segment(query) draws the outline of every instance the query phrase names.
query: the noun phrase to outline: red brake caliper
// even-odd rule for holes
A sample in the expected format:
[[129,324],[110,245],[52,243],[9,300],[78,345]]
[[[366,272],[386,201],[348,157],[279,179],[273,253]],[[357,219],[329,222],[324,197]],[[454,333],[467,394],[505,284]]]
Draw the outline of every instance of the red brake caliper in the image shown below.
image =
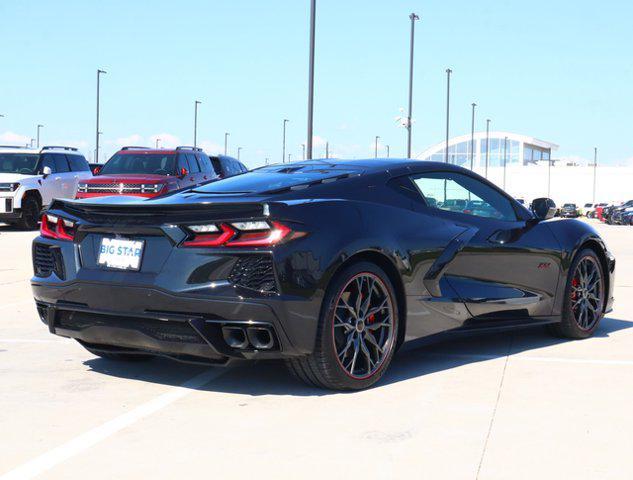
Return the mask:
[[[578,287],[580,282],[579,281],[577,278],[573,278],[575,279],[572,279],[572,287]],[[576,290],[573,290],[571,294],[571,297],[572,301],[575,301],[577,297],[577,293]]]

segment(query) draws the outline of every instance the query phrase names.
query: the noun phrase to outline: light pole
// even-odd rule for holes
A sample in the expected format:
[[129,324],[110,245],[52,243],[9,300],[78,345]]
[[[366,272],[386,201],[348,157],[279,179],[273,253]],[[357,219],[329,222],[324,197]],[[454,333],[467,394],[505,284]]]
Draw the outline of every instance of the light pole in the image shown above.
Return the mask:
[[550,198],[551,189],[551,168],[552,164],[551,153],[550,154],[550,158],[548,158],[548,178],[547,197]]
[[449,153],[449,132],[450,110],[450,79],[452,71],[450,68],[446,68],[447,80],[447,87],[446,110],[446,131],[445,154],[445,163],[449,163],[448,157]]
[[37,127],[37,141],[36,145],[38,149],[40,146],[40,129],[45,126],[44,125],[38,124]]
[[388,145],[386,145],[386,150],[387,158],[390,158],[390,146]]
[[242,147],[238,147],[237,150],[237,159],[240,160],[241,152]]
[[99,125],[100,121],[100,74],[106,74],[107,72],[98,68],[97,73],[97,84],[96,107],[96,138],[95,159],[95,163],[98,163],[99,147],[99,141],[100,129]]
[[306,158],[306,146],[305,144],[301,144],[302,148],[302,160],[305,160]]
[[197,127],[198,109],[198,105],[202,103],[201,101],[197,100],[195,100],[194,105],[194,140],[193,144],[194,148],[197,147]]
[[503,167],[504,167],[503,174],[503,188],[505,191],[506,187],[506,176],[507,156],[507,142],[508,138],[507,135],[504,139],[504,148]]
[[592,203],[594,203],[595,205],[596,199],[596,190],[597,182],[596,184],[597,172],[597,147],[594,147],[594,163],[593,167],[594,172],[593,179],[593,199]]
[[224,155],[226,156],[228,153],[228,135],[229,137],[230,133],[226,132],[224,136]]
[[379,136],[375,136],[375,158],[377,158],[378,150],[378,141],[380,138]]
[[289,121],[288,119],[284,119],[283,122],[283,129],[282,148],[282,163],[286,162],[285,161],[286,140],[286,125]]
[[471,131],[470,160],[470,167],[471,171],[473,170],[474,162],[474,140],[475,118],[475,109],[477,105],[476,103],[471,103],[472,109]]
[[315,24],[316,4],[316,0],[311,0],[310,21],[309,59],[309,72],[308,79],[309,83],[308,88],[308,111],[307,134],[307,158],[312,160],[313,142],[313,117],[314,95],[314,70],[315,48]]
[[407,141],[407,158],[411,158],[412,130],[412,114],[413,92],[413,77],[414,43],[415,21],[419,19],[419,16],[412,12],[409,16],[411,22],[410,43],[410,51],[409,74],[409,92],[408,105],[407,128],[408,132]]
[[488,178],[489,155],[490,148],[489,147],[489,129],[491,120],[487,118],[486,123],[486,147],[485,168],[485,178]]
[[156,138],[156,149],[160,148],[159,147],[159,143],[161,140],[160,138]]
[[291,161],[291,158],[292,154],[290,153],[288,153],[288,163],[292,162]]
[[326,153],[325,158],[328,159],[329,159],[329,141],[326,141]]

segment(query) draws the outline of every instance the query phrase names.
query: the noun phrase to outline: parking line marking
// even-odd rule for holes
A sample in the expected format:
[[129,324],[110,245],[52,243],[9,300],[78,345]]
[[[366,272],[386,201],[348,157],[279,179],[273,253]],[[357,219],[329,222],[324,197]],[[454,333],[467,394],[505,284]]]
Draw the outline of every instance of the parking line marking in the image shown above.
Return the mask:
[[[512,355],[509,357],[513,360],[541,361],[546,362],[569,363],[591,364],[602,365],[610,365],[633,366],[633,360],[608,360],[577,358],[551,357],[541,356],[519,355]],[[506,355],[472,354],[442,353],[424,352],[423,356],[451,358],[474,359],[487,360],[504,359]]]
[[177,386],[171,387],[169,391],[113,419],[108,421],[29,461],[0,476],[0,480],[24,480],[31,479],[82,452],[122,430],[170,405],[174,402],[184,397],[230,370],[229,368],[216,368],[202,373]]

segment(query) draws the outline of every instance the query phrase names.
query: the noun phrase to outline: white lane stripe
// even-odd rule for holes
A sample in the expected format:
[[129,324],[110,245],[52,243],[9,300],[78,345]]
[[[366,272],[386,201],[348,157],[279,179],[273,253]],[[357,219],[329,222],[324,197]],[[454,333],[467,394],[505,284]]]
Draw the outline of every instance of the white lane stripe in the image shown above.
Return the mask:
[[0,344],[5,343],[55,343],[66,344],[70,342],[70,339],[26,339],[12,338],[4,339],[0,338]]
[[[633,360],[608,360],[577,358],[549,357],[541,356],[519,355],[509,355],[512,360],[538,361],[547,362],[569,363],[584,364],[633,366]],[[483,360],[494,360],[496,359],[503,360],[506,355],[470,354],[436,353],[430,352],[426,352],[421,355],[432,357],[443,358],[456,358],[470,360],[474,359]]]
[[208,370],[192,378],[178,386],[173,387],[167,392],[137,407],[126,413],[90,430],[59,446],[33,459],[0,476],[0,480],[24,480],[31,479],[91,447],[142,419],[153,414],[174,402],[186,396],[194,390],[200,388],[229,370],[224,368]]

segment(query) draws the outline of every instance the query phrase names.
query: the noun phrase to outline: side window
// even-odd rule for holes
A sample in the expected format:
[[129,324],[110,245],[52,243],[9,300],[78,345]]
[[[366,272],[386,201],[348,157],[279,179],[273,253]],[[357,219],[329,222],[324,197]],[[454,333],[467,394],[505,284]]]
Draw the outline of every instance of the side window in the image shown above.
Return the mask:
[[70,168],[65,154],[53,154],[54,159],[56,167],[56,172],[58,173],[62,173],[69,172]]
[[67,158],[70,164],[71,170],[75,172],[90,171],[90,167],[84,157],[79,155],[67,155]]
[[178,157],[178,164],[177,168],[178,170],[177,174],[180,176],[183,168],[190,172],[190,168],[187,162],[186,158],[184,154],[180,154]]
[[217,175],[221,176],[223,173],[220,161],[218,157],[211,157],[210,159],[212,163],[214,170]]
[[189,166],[189,172],[192,173],[200,173],[200,169],[195,157],[193,154],[186,154],[186,156]]
[[201,170],[205,173],[213,173],[213,168],[209,159],[205,154],[196,154],[196,156],[201,167]]
[[43,171],[44,167],[48,167],[50,168],[52,173],[56,173],[57,171],[55,163],[55,161],[52,154],[43,154],[42,157],[41,170],[39,171]]
[[413,176],[412,179],[429,206],[438,209],[481,217],[497,219],[507,221],[516,221],[517,217],[510,200],[493,188],[469,176],[454,172],[430,172]]

